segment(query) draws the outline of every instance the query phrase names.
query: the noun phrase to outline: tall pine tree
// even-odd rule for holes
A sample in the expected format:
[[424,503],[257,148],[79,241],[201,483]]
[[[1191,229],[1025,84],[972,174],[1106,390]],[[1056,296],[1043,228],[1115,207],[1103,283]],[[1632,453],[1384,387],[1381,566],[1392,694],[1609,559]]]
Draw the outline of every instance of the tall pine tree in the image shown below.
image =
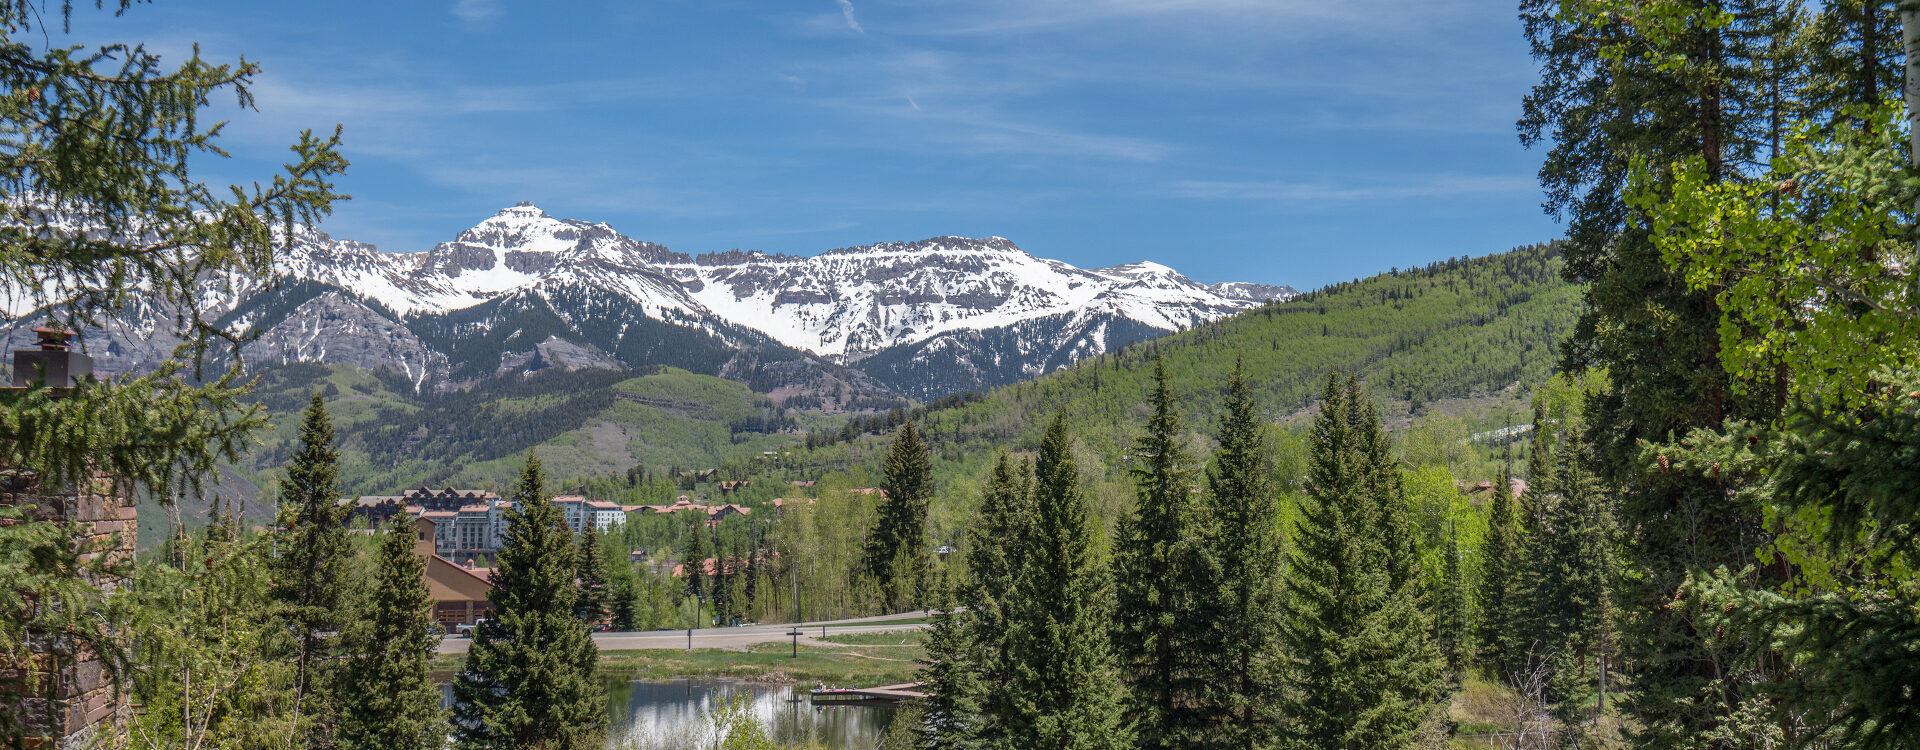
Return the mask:
[[1563,701],[1586,697],[1598,666],[1597,657],[1611,620],[1610,590],[1615,582],[1612,515],[1607,501],[1587,471],[1588,460],[1576,429],[1570,429],[1561,442],[1555,458],[1554,496],[1544,507],[1541,525],[1533,533],[1535,557],[1529,576],[1530,624],[1539,652],[1555,666],[1554,697]]
[[1444,571],[1438,596],[1436,642],[1446,663],[1446,669],[1451,680],[1460,681],[1467,668],[1472,648],[1470,641],[1469,610],[1470,603],[1461,558],[1458,528],[1449,520],[1445,550]]
[[[931,684],[931,690],[956,693],[946,701],[955,706],[968,701],[961,692],[977,686],[1010,686],[1016,667],[1013,632],[1020,577],[1027,566],[1027,552],[1031,547],[1035,512],[1031,497],[1032,468],[1002,453],[996,462],[967,537],[967,561],[970,578],[960,593],[965,627],[960,637],[969,645],[955,651],[971,662],[972,679],[945,685]],[[970,722],[959,722],[946,731],[951,741],[977,741],[988,746],[1004,746],[1017,709],[1012,695],[1004,689],[983,689],[972,701],[979,714]]]
[[931,554],[926,529],[927,510],[932,497],[931,467],[926,447],[913,423],[908,421],[900,429],[884,461],[882,488],[888,494],[865,546],[865,568],[885,592],[887,609],[894,611],[921,603],[919,592],[923,591]]
[[942,583],[934,588],[932,606],[938,610],[925,641],[926,657],[917,673],[929,696],[922,701],[921,723],[913,729],[920,747],[958,749],[978,746],[980,709],[979,700],[985,691],[980,680],[982,639],[970,614],[955,607],[954,594],[942,575]]
[[1212,741],[1219,747],[1256,748],[1273,746],[1279,737],[1281,626],[1284,618],[1281,579],[1285,567],[1280,498],[1274,482],[1271,454],[1244,366],[1237,360],[1228,382],[1218,434],[1219,447],[1206,474],[1206,512],[1214,518],[1206,543],[1212,560],[1213,581],[1204,588],[1206,617],[1193,647],[1205,657],[1199,676],[1207,688],[1200,700],[1217,726]]
[[1323,394],[1322,409],[1314,423],[1308,477],[1310,498],[1285,579],[1289,618],[1281,631],[1288,661],[1283,706],[1294,742],[1309,748],[1386,749],[1411,747],[1418,727],[1432,709],[1439,687],[1439,666],[1426,619],[1413,592],[1417,579],[1394,586],[1395,556],[1389,530],[1380,525],[1392,497],[1379,497],[1383,485],[1370,462],[1380,423],[1370,404],[1363,402],[1357,381],[1331,376]]
[[441,690],[429,671],[438,637],[433,634],[432,603],[425,579],[426,559],[415,553],[416,532],[404,515],[397,515],[382,537],[374,562],[373,588],[366,600],[366,610],[346,629],[347,653],[338,672],[338,694],[352,699],[340,701],[337,746],[343,750],[437,750],[447,744],[446,712],[440,708]]
[[353,557],[346,523],[350,508],[342,503],[337,483],[338,453],[334,445],[334,431],[322,396],[315,392],[303,416],[299,448],[289,460],[279,485],[280,495],[278,554],[273,560],[274,596],[279,605],[279,615],[294,636],[296,713],[314,722],[311,732],[325,732],[327,707],[319,699],[316,664],[329,659],[338,647],[326,633],[336,632],[345,624],[344,609],[350,600],[348,571]]
[[1006,688],[1012,712],[1003,721],[1012,746],[1038,748],[1129,748],[1132,734],[1125,720],[1123,693],[1109,646],[1113,603],[1110,576],[1095,544],[1063,413],[1056,415],[1046,431],[1037,459],[1033,494],[1034,522],[1021,554],[1023,566],[1015,571],[1016,585],[1008,609],[1012,671]]
[[1193,484],[1198,475],[1183,444],[1187,428],[1179,416],[1163,361],[1156,359],[1148,405],[1151,410],[1145,433],[1136,439],[1132,454],[1137,464],[1129,470],[1138,488],[1134,513],[1121,523],[1114,561],[1116,599],[1114,651],[1132,699],[1132,712],[1141,748],[1201,747],[1208,743],[1208,719],[1198,697],[1207,687],[1200,663],[1206,656],[1196,642],[1211,615],[1205,597],[1215,584],[1214,561],[1208,556],[1206,518]]
[[1503,468],[1491,488],[1488,528],[1481,552],[1481,568],[1477,596],[1481,609],[1476,640],[1482,651],[1479,661],[1494,671],[1496,678],[1513,680],[1524,663],[1528,648],[1523,638],[1525,602],[1524,576],[1527,565],[1525,536],[1519,510],[1511,491],[1511,479]]
[[1635,189],[1654,196],[1671,194],[1673,165],[1691,164],[1701,185],[1738,184],[1777,135],[1784,98],[1772,95],[1764,57],[1777,51],[1782,3],[1765,0],[1689,0],[1644,4],[1589,0],[1522,0],[1521,18],[1542,78],[1525,99],[1520,127],[1524,145],[1551,144],[1539,174],[1549,210],[1568,219],[1564,276],[1585,286],[1585,308],[1564,351],[1564,371],[1606,370],[1607,385],[1589,396],[1582,410],[1597,479],[1618,492],[1627,559],[1638,573],[1622,588],[1626,659],[1636,673],[1629,707],[1640,722],[1633,741],[1641,747],[1677,747],[1715,731],[1740,701],[1741,684],[1769,678],[1765,650],[1756,644],[1715,638],[1682,610],[1667,606],[1692,572],[1745,561],[1770,538],[1757,507],[1726,502],[1723,487],[1697,477],[1659,472],[1641,457],[1642,444],[1737,420],[1769,421],[1778,409],[1773,386],[1758,382],[1741,389],[1720,365],[1720,309],[1711,291],[1690,289],[1684,277],[1663,259],[1653,226],[1626,201],[1636,164],[1657,176]]
[[582,750],[604,744],[606,718],[603,689],[594,672],[599,650],[575,615],[577,592],[575,580],[578,552],[561,510],[550,501],[539,460],[531,455],[514,491],[490,592],[494,617],[475,628],[465,667],[456,680],[456,739],[462,748],[539,748],[543,750]]
[[588,623],[600,623],[608,618],[613,591],[610,587],[610,574],[598,531],[589,524],[581,534],[578,543],[579,552],[575,571],[578,587],[576,611],[581,619]]
[[706,535],[707,529],[705,517],[695,511],[686,513],[690,519],[690,526],[684,538],[680,553],[682,574],[684,579],[683,592],[686,597],[699,601],[710,595],[706,570],[706,561],[710,553]]

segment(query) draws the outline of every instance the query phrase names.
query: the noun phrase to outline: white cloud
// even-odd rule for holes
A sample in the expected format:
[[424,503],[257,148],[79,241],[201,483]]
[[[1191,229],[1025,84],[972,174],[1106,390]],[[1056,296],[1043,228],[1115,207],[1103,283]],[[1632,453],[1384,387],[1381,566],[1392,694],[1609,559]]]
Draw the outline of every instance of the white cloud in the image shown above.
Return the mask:
[[456,0],[451,10],[452,14],[463,21],[472,24],[482,23],[503,15],[505,11],[502,0]]
[[846,25],[855,32],[864,33],[864,30],[856,18],[855,13],[855,8],[850,0],[837,0],[842,12]]
[[1434,174],[1430,175],[1409,175],[1404,178],[1318,181],[1225,181],[1187,180],[1174,183],[1172,193],[1183,197],[1212,200],[1240,200],[1281,203],[1334,202],[1453,197],[1466,195],[1517,194],[1538,192],[1537,181],[1529,176]]

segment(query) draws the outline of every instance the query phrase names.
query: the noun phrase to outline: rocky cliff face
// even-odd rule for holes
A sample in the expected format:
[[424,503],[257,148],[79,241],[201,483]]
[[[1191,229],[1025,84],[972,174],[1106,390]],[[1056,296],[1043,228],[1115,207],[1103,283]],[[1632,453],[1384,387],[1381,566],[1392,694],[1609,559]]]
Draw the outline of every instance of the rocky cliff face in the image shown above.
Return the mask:
[[[666,364],[739,379],[769,391],[850,385],[923,397],[1014,382],[1135,341],[1224,317],[1294,293],[1290,288],[1240,283],[1202,285],[1154,262],[1087,270],[1030,255],[1005,238],[946,237],[837,249],[808,258],[739,251],[692,257],[628,237],[606,225],[558,218],[523,202],[422,253],[395,253],[302,229],[269,278],[208,279],[204,315],[258,336],[242,350],[250,363],[335,362],[398,372],[423,389],[441,389],[541,368],[618,368]],[[85,336],[107,372],[138,369],[171,351],[164,311],[128,310],[119,323]],[[26,336],[31,307],[13,311],[12,338]]]

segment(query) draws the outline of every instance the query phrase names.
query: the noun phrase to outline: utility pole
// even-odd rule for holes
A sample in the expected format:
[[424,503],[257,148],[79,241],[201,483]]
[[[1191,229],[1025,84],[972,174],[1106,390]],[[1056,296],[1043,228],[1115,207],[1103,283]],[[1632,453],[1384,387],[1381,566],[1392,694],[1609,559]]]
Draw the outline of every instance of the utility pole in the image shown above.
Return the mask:
[[794,604],[794,624],[789,633],[792,638],[792,654],[791,658],[797,659],[797,639],[802,633],[799,627],[801,612],[799,604],[797,584],[797,576],[791,580],[792,585]]

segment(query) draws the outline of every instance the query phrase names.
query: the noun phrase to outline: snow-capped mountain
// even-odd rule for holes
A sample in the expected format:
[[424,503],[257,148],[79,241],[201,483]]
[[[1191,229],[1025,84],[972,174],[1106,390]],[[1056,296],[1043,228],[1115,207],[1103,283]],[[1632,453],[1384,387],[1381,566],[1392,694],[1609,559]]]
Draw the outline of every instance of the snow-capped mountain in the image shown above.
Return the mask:
[[[767,389],[822,379],[925,397],[1031,377],[1138,340],[1211,321],[1293,294],[1290,288],[1238,283],[1203,285],[1152,262],[1088,270],[1030,255],[1007,239],[947,237],[838,249],[807,257],[734,251],[693,257],[623,235],[605,224],[555,218],[529,203],[514,205],[424,252],[393,253],[302,228],[269,279],[207,279],[202,315],[259,335],[242,353],[249,362],[335,361],[391,369],[423,387],[441,388],[537,367],[633,367],[667,364],[754,382]],[[137,367],[154,352],[102,330],[90,350],[128,350],[102,363],[106,371]]]

